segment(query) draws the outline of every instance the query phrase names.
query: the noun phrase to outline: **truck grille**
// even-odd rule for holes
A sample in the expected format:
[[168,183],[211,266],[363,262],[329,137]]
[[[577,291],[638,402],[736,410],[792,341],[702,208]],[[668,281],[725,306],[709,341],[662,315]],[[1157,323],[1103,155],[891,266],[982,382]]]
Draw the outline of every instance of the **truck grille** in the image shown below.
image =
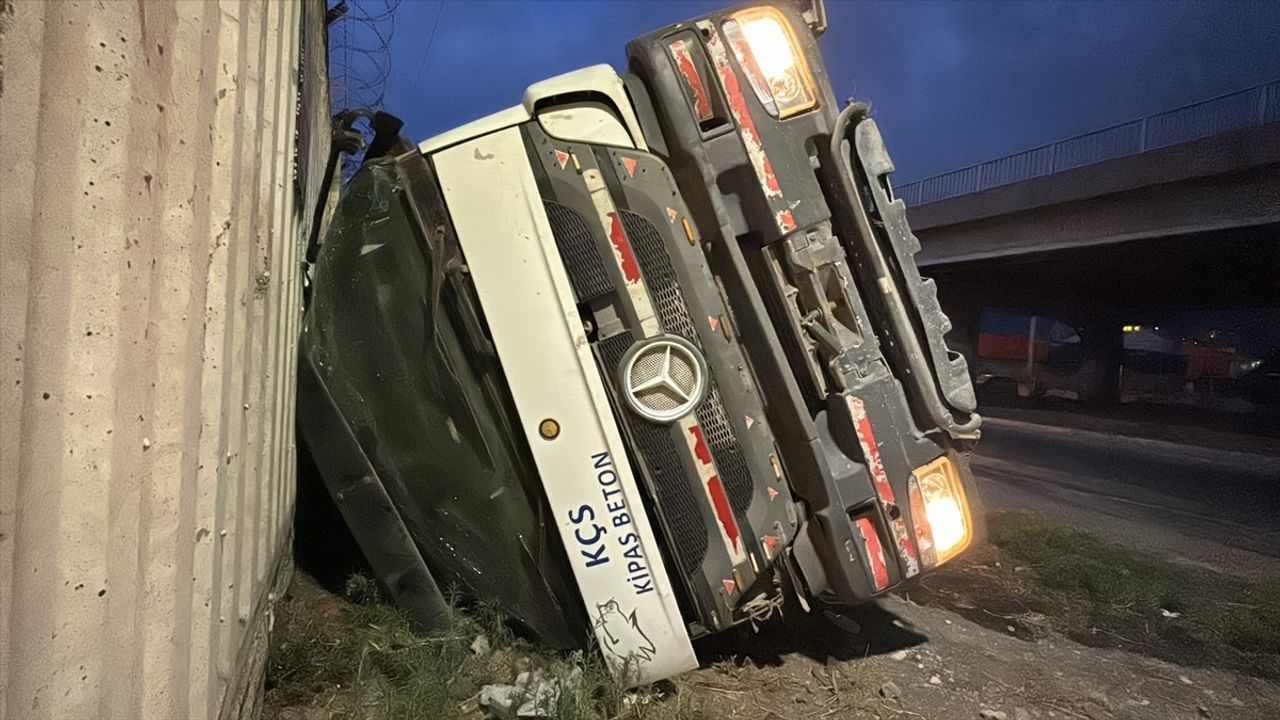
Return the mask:
[[[707,528],[683,468],[669,429],[640,419],[624,418],[654,487],[655,499],[671,534],[677,560],[686,574],[697,573],[706,554],[708,542]],[[621,358],[634,341],[631,332],[623,332],[600,341],[597,346],[607,374],[616,377]]]
[[562,262],[567,269],[577,301],[582,302],[610,293],[614,288],[605,270],[594,240],[584,219],[577,211],[554,201],[544,200],[544,206]]
[[[657,230],[646,218],[633,212],[620,210],[623,226],[634,250],[645,281],[656,302],[656,309],[665,330],[685,338],[701,349],[691,316],[679,287],[672,264]],[[744,514],[749,507],[754,493],[754,483],[734,432],[727,419],[715,379],[712,373],[708,397],[695,414],[703,430],[732,507],[737,513]]]

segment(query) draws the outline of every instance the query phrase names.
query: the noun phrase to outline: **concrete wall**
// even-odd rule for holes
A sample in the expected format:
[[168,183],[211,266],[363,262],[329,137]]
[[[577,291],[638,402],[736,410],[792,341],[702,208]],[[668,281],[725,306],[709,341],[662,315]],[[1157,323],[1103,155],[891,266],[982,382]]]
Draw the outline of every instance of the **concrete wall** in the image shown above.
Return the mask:
[[[293,385],[300,302],[300,247],[327,147],[323,2],[99,2],[0,0],[3,70],[0,104],[0,497],[0,716],[16,718],[178,718],[250,714],[257,700],[273,603],[288,576],[294,496]],[[295,175],[295,133],[305,143]]]

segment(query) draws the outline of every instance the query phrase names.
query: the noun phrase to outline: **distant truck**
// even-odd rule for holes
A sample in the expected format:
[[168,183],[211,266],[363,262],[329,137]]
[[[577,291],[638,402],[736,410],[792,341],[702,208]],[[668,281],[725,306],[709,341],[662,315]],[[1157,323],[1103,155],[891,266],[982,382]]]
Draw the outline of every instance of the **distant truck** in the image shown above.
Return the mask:
[[529,86],[521,104],[413,145],[395,136],[400,124],[378,115],[379,133],[316,243],[302,346],[298,429],[347,523],[394,599],[424,625],[442,610],[439,587],[458,584],[472,597],[495,600],[526,631],[555,647],[581,647],[593,636],[613,669],[634,684],[668,677],[696,666],[691,640],[773,614],[782,604],[864,602],[950,560],[973,541],[978,514],[968,458],[981,426],[965,361],[943,343],[949,323],[912,257],[919,248],[889,181],[892,164],[865,105],[836,102],[814,37],[824,25],[821,6],[760,3],[681,22],[630,41],[625,74],[601,64]]

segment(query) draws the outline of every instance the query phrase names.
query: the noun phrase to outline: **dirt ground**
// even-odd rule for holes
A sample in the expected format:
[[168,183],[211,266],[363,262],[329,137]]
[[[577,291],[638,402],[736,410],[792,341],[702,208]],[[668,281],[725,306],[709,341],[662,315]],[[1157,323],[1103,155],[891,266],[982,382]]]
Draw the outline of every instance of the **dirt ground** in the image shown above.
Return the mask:
[[875,605],[850,610],[839,623],[861,625],[857,633],[839,628],[826,618],[803,618],[766,632],[750,643],[734,643],[739,648],[752,647],[751,654],[714,658],[709,666],[681,678],[680,685],[710,695],[708,716],[734,718],[976,718],[988,720],[1025,720],[1029,718],[1147,719],[1166,720],[1185,718],[1275,719],[1280,716],[1280,685],[1218,669],[1184,667],[1124,650],[1083,646],[1052,632],[1024,640],[1025,628],[1010,623],[1004,631],[981,626],[952,611],[920,605],[897,595]]
[[1186,718],[1280,719],[1280,586],[1273,581],[1251,583],[1139,552],[1040,515],[1006,513],[989,517],[988,538],[937,572],[876,603],[825,614],[792,615],[757,636],[711,639],[721,647],[704,647],[706,666],[681,681],[716,696],[716,716],[751,718],[976,718],[988,720],[1043,718],[1166,720]]
[[[902,718],[1005,720],[1060,718],[1159,720],[1215,718],[1247,720],[1280,719],[1280,655],[1275,651],[1274,622],[1280,615],[1275,587],[1242,585],[1226,597],[1202,588],[1175,599],[1176,591],[1160,590],[1155,607],[1137,593],[1131,603],[1117,601],[1117,592],[1133,595],[1134,583],[1081,588],[1038,577],[1034,568],[1014,567],[1020,543],[1047,533],[1033,516],[1019,516],[994,535],[1001,545],[985,542],[933,576],[879,602],[839,611],[789,612],[754,631],[748,626],[697,643],[702,667],[629,704],[605,676],[576,691],[585,698],[562,718],[721,719]],[[487,718],[474,699],[481,683],[511,681],[517,669],[548,661],[526,645],[507,646],[484,658],[472,658],[468,649],[478,625],[462,625],[451,654],[430,653],[431,662],[384,653],[408,642],[403,630],[389,629],[389,608],[343,601],[300,574],[286,601],[285,635],[304,617],[307,637],[279,637],[270,668],[326,663],[359,665],[302,670],[303,680],[280,683],[278,672],[269,668],[266,718],[401,717],[412,708],[414,717]],[[1185,569],[1137,556],[1116,559],[1115,574],[1174,573],[1152,579],[1178,584]],[[1243,619],[1222,626],[1242,628],[1246,638],[1219,638],[1212,622],[1240,599],[1256,604]],[[1104,554],[1094,539],[1059,529],[1059,546],[1082,556]],[[370,687],[370,667],[392,668],[405,679],[382,677]],[[1161,618],[1164,598],[1185,603],[1175,619]],[[323,643],[333,646],[319,659],[298,660]],[[415,692],[430,702],[401,703]],[[441,680],[439,676],[464,665],[456,678]],[[604,703],[589,698],[609,695]]]

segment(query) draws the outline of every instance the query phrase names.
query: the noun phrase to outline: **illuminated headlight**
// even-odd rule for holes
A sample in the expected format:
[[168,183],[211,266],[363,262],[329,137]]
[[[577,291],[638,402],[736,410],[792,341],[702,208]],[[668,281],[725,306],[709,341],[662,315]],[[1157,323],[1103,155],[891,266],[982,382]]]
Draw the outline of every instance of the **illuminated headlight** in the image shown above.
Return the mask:
[[971,525],[967,502],[959,478],[958,470],[948,457],[943,456],[929,464],[915,470],[909,482],[909,494],[917,544],[926,565],[944,562],[966,548],[971,536]]
[[771,7],[750,8],[733,15],[723,24],[724,34],[758,99],[771,115],[783,119],[802,113],[815,107],[817,103],[812,77],[787,20],[777,9]]

